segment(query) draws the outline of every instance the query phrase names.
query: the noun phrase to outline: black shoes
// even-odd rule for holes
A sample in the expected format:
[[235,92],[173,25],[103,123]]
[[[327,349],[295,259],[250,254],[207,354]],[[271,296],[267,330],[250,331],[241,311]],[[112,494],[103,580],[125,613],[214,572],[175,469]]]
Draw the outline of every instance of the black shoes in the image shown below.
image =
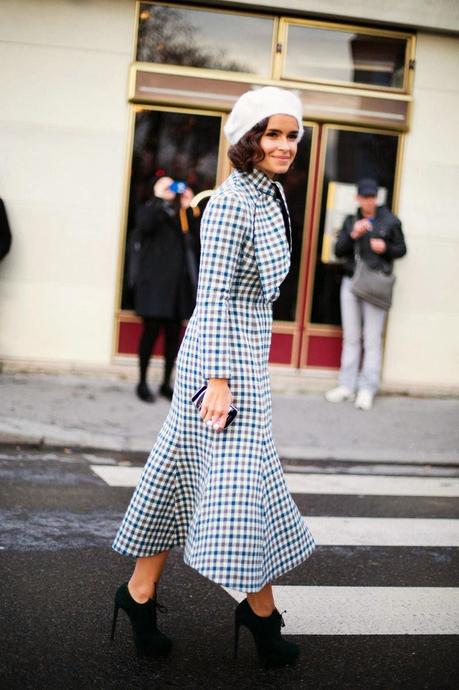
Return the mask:
[[[149,387],[146,382],[140,382],[136,388],[136,394],[141,400],[145,402],[152,403],[155,401],[155,396]],[[168,383],[163,383],[160,387],[159,391],[160,395],[166,398],[171,401],[173,396],[173,389]]]
[[[242,625],[248,628],[253,635],[259,659],[266,668],[281,667],[294,662],[298,657],[300,650],[299,646],[282,638],[281,629],[284,625],[282,615],[275,609],[269,617],[260,617],[254,613],[246,598],[235,609],[234,659],[237,655],[239,632]],[[155,596],[142,604],[136,602],[129,593],[127,582],[118,587],[115,597],[111,637],[113,641],[117,620],[118,612],[121,607],[129,617],[132,627],[134,642],[138,653],[150,657],[167,656],[172,648],[172,641],[157,629],[157,610],[166,610],[157,601]]]
[[281,629],[285,625],[281,614],[275,609],[269,617],[262,617],[255,615],[246,598],[236,608],[235,615],[234,659],[237,655],[239,632],[241,625],[247,627],[253,635],[259,659],[265,667],[280,667],[294,662],[298,657],[300,650],[299,646],[282,638]]
[[113,621],[112,626],[111,639],[114,639],[115,630],[118,612],[120,608],[124,610],[129,617],[132,627],[134,642],[137,650],[139,654],[147,656],[165,656],[170,652],[172,645],[172,641],[157,629],[157,610],[167,610],[157,602],[155,597],[142,604],[136,602],[129,593],[127,583],[123,583],[118,589],[115,596]]
[[140,382],[136,388],[136,394],[141,400],[145,402],[152,403],[155,401],[155,397],[148,386],[145,382]]
[[173,394],[173,389],[169,384],[165,383],[163,383],[160,388],[159,391],[160,395],[168,399],[168,400],[172,400]]

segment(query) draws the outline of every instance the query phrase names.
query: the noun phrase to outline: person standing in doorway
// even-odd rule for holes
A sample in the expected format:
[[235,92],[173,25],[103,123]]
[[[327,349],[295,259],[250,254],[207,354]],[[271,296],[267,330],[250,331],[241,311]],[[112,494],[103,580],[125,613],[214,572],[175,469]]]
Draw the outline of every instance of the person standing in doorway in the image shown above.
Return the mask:
[[[239,628],[244,625],[253,634],[260,659],[265,665],[282,666],[296,660],[300,648],[280,635],[283,621],[273,599],[272,581],[308,558],[315,548],[314,540],[288,490],[272,436],[271,396],[268,363],[272,329],[272,307],[290,267],[291,231],[283,189],[273,178],[288,171],[294,159],[302,132],[302,103],[294,93],[274,87],[265,87],[244,93],[235,105],[223,130],[231,144],[228,155],[235,169],[212,196],[203,215],[201,227],[201,259],[196,307],[190,320],[178,356],[176,381],[171,408],[145,467],[112,547],[120,554],[137,559],[131,579],[118,588],[114,601],[113,637],[118,609],[123,609],[130,618],[138,651],[153,655],[168,654],[172,643],[157,627],[157,585],[170,549],[183,545],[185,562],[215,583],[247,594],[234,611],[234,652],[236,656]],[[193,404],[192,397],[203,385],[207,386],[200,413]],[[238,407],[238,414],[225,429],[230,403]]]
[[[339,385],[326,393],[325,398],[330,402],[335,403],[354,399],[356,408],[364,410],[372,409],[374,396],[379,388],[382,357],[382,337],[387,311],[356,296],[352,291],[352,277],[354,273],[356,251],[369,268],[391,273],[393,269],[393,261],[405,255],[407,251],[400,220],[385,206],[377,206],[378,185],[374,179],[366,178],[358,181],[357,192],[357,200],[359,207],[356,215],[347,216],[338,237],[335,247],[336,256],[345,259],[340,294],[341,315],[343,332],[343,346],[339,376]],[[362,336],[364,353],[362,367],[359,373],[362,351]]]
[[179,346],[182,322],[190,317],[194,308],[197,284],[197,267],[199,247],[197,221],[190,206],[193,193],[187,186],[180,194],[173,190],[178,186],[171,177],[163,176],[156,181],[153,188],[154,197],[138,209],[136,220],[136,235],[138,239],[138,264],[134,287],[135,311],[142,319],[143,325],[138,348],[140,377],[136,390],[137,396],[144,402],[154,402],[155,397],[147,382],[147,374],[150,358],[159,333],[163,329],[165,344],[165,357],[163,381],[159,389],[160,395],[172,400],[173,390],[170,381]]

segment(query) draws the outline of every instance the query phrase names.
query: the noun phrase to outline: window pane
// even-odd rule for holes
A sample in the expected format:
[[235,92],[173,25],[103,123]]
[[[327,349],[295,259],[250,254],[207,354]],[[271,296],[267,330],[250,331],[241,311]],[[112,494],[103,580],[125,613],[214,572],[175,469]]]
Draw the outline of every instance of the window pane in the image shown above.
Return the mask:
[[263,76],[271,76],[271,62],[273,27],[273,20],[269,18],[254,17],[227,13],[159,6],[142,2],[140,7],[137,61],[189,66],[238,72],[252,73]]
[[[367,177],[374,178],[385,192],[386,205],[391,209],[396,166],[398,136],[365,132],[330,129],[327,134],[327,139],[324,178],[323,180],[321,213],[315,261],[315,272],[311,322],[321,324],[340,325],[340,287],[342,272],[340,264],[324,262],[323,243],[327,212],[327,201],[330,206],[329,186],[331,182],[339,184],[335,186],[354,185],[360,178]],[[346,214],[355,212],[354,195],[350,194],[348,198],[350,204]]]
[[289,25],[287,51],[283,77],[286,78],[306,80],[311,79],[365,84],[386,87],[402,88],[403,84],[406,44],[405,39],[394,39],[342,31],[321,29],[303,26]]
[[[134,227],[138,206],[148,201],[152,196],[153,182],[156,174],[169,176],[177,180],[185,180],[195,193],[214,188],[216,183],[221,117],[217,116],[150,110],[143,110],[136,114],[126,238],[126,242],[129,243],[130,234]],[[128,283],[128,253],[126,250],[123,282],[122,301],[122,309],[133,309],[133,294]]]

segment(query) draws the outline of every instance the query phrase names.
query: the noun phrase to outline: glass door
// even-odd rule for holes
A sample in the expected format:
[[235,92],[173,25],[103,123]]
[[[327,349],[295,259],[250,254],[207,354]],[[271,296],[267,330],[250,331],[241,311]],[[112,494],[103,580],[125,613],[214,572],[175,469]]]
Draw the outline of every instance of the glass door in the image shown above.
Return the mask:
[[280,178],[286,195],[290,215],[292,231],[292,254],[290,271],[280,290],[280,296],[273,306],[274,323],[270,357],[270,363],[297,366],[301,339],[304,292],[304,271],[308,247],[308,228],[311,223],[311,204],[313,196],[313,176],[316,165],[318,125],[313,123],[304,123],[304,135],[299,145],[297,157],[290,171]]
[[[339,366],[341,347],[341,323],[339,305],[341,273],[340,264],[333,254],[334,243],[345,216],[355,210],[355,184],[360,177],[376,177],[381,189],[381,200],[395,210],[397,183],[402,134],[387,131],[307,122],[304,126],[305,131],[293,168],[281,179],[286,195],[291,218],[293,242],[291,269],[281,288],[279,299],[274,304],[274,318],[270,363],[289,367],[334,368]],[[185,180],[195,193],[215,189],[231,171],[226,157],[227,143],[221,133],[224,114],[210,111],[154,106],[134,106],[130,162],[131,172],[126,193],[125,234],[122,241],[118,309],[116,317],[115,354],[136,354],[141,324],[133,309],[133,296],[128,279],[129,258],[127,249],[138,206],[151,198],[155,174],[165,174],[176,179]],[[162,353],[162,343],[159,339],[154,354]]]
[[[129,284],[129,241],[134,228],[137,209],[152,197],[153,185],[157,176],[166,175],[178,180],[184,180],[196,194],[216,187],[222,176],[219,157],[222,119],[221,113],[184,109],[142,106],[136,106],[133,110],[133,118],[129,185],[126,195],[125,232],[122,243],[118,309],[116,321],[115,354],[136,354],[141,325],[141,321],[134,313],[133,291]],[[158,339],[155,354],[162,353],[162,340]]]
[[321,150],[317,170],[317,181],[314,204],[317,210],[308,230],[310,248],[303,286],[306,297],[304,304],[302,333],[299,362],[299,366],[318,368],[339,367],[341,350],[341,321],[339,301],[339,293],[342,273],[339,260],[334,256],[333,247],[338,233],[346,216],[356,210],[356,183],[361,178],[369,176],[377,180],[380,190],[379,201],[395,211],[397,202],[396,195],[398,187],[399,162],[401,151],[401,134],[354,127],[324,125],[321,134]]

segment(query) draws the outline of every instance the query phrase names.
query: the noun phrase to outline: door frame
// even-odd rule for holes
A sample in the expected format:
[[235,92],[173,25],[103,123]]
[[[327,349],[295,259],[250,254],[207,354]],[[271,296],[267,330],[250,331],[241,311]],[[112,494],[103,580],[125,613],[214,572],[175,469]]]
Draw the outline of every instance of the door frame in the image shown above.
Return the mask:
[[314,323],[310,321],[311,316],[315,274],[315,261],[319,234],[320,212],[322,202],[323,184],[328,136],[329,130],[340,130],[380,134],[398,137],[397,151],[395,164],[394,183],[391,210],[396,214],[398,209],[400,190],[402,164],[405,146],[406,133],[390,129],[376,128],[357,125],[343,125],[335,123],[320,124],[320,145],[315,182],[314,216],[310,230],[309,246],[310,250],[308,254],[306,279],[303,285],[305,296],[302,316],[301,343],[297,368],[320,371],[333,369],[338,367],[329,367],[307,364],[307,360],[309,352],[310,336],[316,336],[342,340],[342,330],[341,326]]

